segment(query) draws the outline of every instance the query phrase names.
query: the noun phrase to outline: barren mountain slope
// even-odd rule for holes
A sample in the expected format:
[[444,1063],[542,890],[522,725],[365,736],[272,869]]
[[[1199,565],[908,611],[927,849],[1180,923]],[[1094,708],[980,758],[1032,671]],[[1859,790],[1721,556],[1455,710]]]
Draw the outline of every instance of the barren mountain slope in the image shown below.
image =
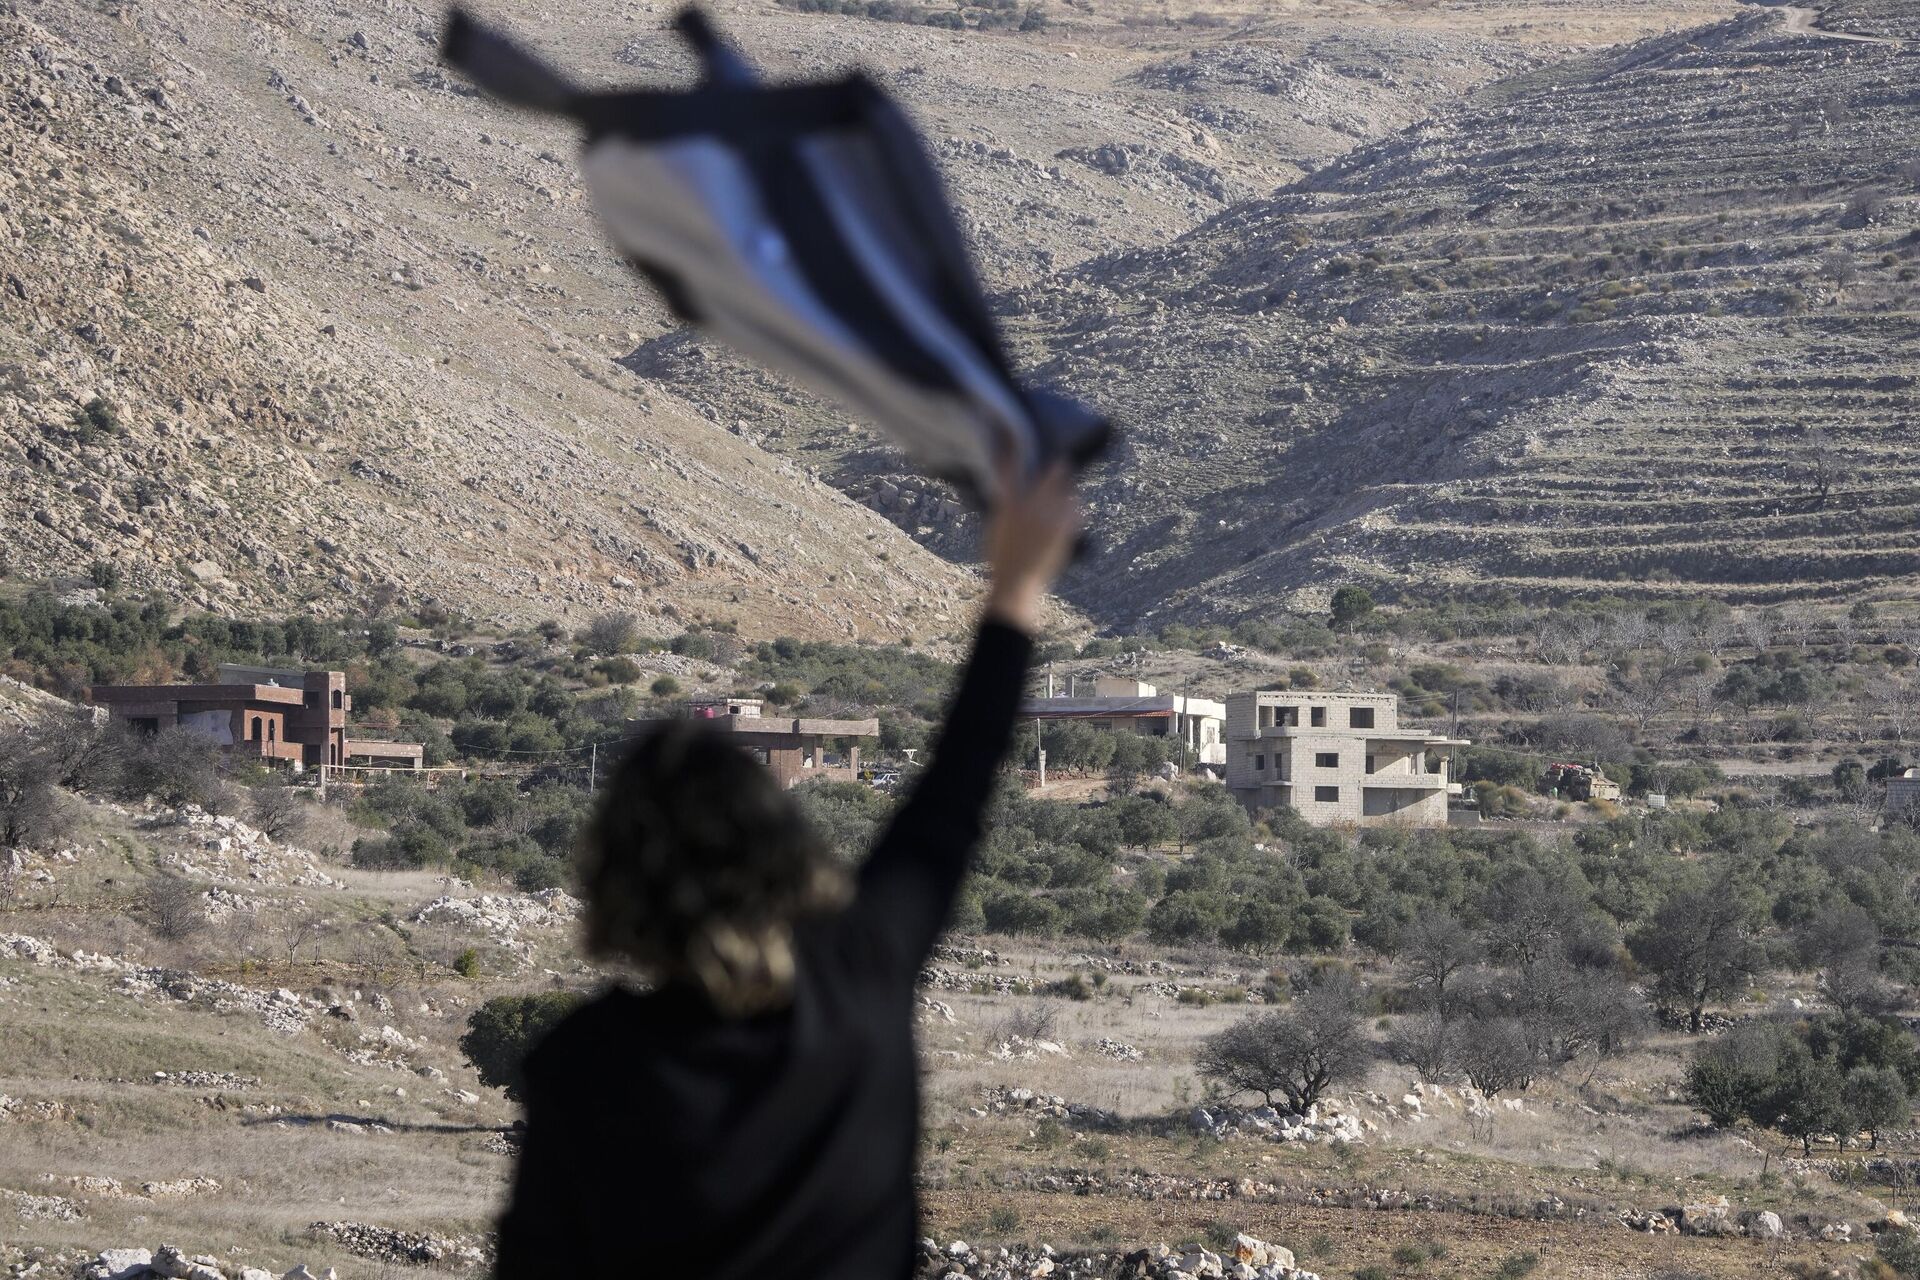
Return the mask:
[[1130,450],[1102,485],[1099,520],[1111,547],[1082,589],[1115,617],[1247,613],[1291,589],[1343,579],[1513,588],[1548,595],[1595,587],[1759,597],[1908,586],[1920,568],[1920,464],[1905,435],[1920,397],[1915,171],[1920,101],[1910,86],[1920,47],[1878,34],[1889,8],[1870,0],[1803,16],[1877,36],[1871,42],[1794,29],[1794,12],[1753,9],[1717,25],[1551,66],[1477,91],[1436,119],[1344,159],[1269,200],[1242,205],[1166,250],[1093,262],[1033,305],[1032,344],[1060,353],[1049,371],[1129,417]]
[[[943,633],[968,580],[807,475],[815,470],[952,554],[965,540],[936,536],[958,513],[939,493],[919,497],[896,458],[838,413],[687,341],[606,250],[577,183],[566,133],[482,103],[434,62],[435,7],[355,1],[326,8],[218,0],[179,6],[42,4],[5,21],[0,239],[8,248],[0,312],[0,438],[9,484],[7,569],[23,576],[78,573],[95,560],[202,607],[242,610],[322,603],[382,581],[469,612],[521,619],[619,606],[813,633]],[[1128,246],[1153,245],[1425,113],[1435,102],[1595,35],[1588,7],[1556,3],[1467,5],[1456,33],[1427,6],[1311,0],[1171,26],[1141,27],[1144,12],[1057,10],[1055,29],[1016,36],[797,13],[768,3],[722,6],[720,16],[754,56],[779,76],[867,65],[920,112],[992,285],[1041,288],[1049,273]],[[662,29],[668,7],[626,4],[503,14],[556,58],[597,82],[683,79],[691,67]],[[1647,0],[1613,12],[1608,22],[1644,30],[1720,0]]]
[[[325,8],[218,0],[174,7],[40,5],[3,19],[5,112],[0,118],[0,242],[7,246],[0,309],[0,454],[8,471],[6,569],[22,576],[73,574],[98,561],[201,607],[246,610],[320,601],[325,609],[380,581],[469,612],[520,620],[616,607],[738,620],[750,630],[935,636],[951,630],[969,579],[780,456],[784,401],[743,394],[757,379],[688,400],[672,385],[627,374],[613,359],[669,332],[665,315],[606,250],[577,181],[565,132],[484,104],[435,65],[436,8],[359,2]],[[1415,114],[1412,105],[1523,61],[1508,48],[1423,45],[1399,59],[1391,35],[1327,31],[1277,52],[1246,46],[1186,59],[1197,30],[1142,42],[1113,27],[1041,40],[807,15],[756,4],[722,11],[744,45],[778,75],[869,64],[922,109],[992,279],[1019,283],[1107,248],[1162,240]],[[689,70],[655,6],[580,6],[513,21],[558,59],[601,81],[682,78]],[[864,432],[813,405],[829,466],[851,445],[898,467]]]
[[106,560],[134,587],[155,586],[206,607],[251,609],[322,597],[336,610],[368,584],[390,581],[468,611],[518,620],[619,607],[738,618],[747,629],[892,636],[949,632],[970,578],[812,478],[611,363],[657,315],[600,243],[573,177],[570,140],[458,94],[434,67],[430,13],[213,3],[162,10],[49,6],[0,22],[5,97],[0,178],[0,415],[9,569],[18,574],[70,573]]
[[[1562,4],[1477,4],[1458,9],[1459,27],[1421,3],[1360,6],[1330,1],[1254,6],[1236,27],[1122,28],[1139,7],[1055,10],[1065,28],[1017,37],[963,36],[900,24],[734,10],[727,14],[753,55],[780,73],[853,60],[888,69],[883,77],[920,114],[961,209],[962,220],[1004,310],[1016,314],[1048,304],[1059,274],[1097,253],[1160,245],[1224,209],[1417,120],[1471,87],[1568,53],[1565,42],[1590,35],[1587,10]],[[680,331],[640,343],[623,361],[633,371],[742,426],[770,449],[807,458],[830,481],[949,555],[967,546],[965,514],[944,489],[921,480],[832,408]],[[1684,15],[1725,10],[1712,0],[1632,5],[1613,13],[1608,30],[1635,35]],[[648,36],[628,43],[621,59],[656,81],[691,73],[679,51]],[[1484,35],[1496,14],[1502,17],[1500,38]]]

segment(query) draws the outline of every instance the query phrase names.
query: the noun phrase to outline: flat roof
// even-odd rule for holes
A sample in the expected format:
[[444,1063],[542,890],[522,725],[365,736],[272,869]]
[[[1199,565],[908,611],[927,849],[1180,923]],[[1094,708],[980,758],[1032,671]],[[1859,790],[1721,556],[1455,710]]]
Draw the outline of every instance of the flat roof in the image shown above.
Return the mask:
[[1173,695],[1154,695],[1148,696],[1074,697],[1035,698],[1022,701],[1019,714],[1025,718],[1126,716],[1143,717],[1166,717],[1174,714]]
[[142,703],[165,702],[268,702],[294,706],[303,706],[305,693],[301,688],[276,685],[241,684],[190,684],[186,685],[94,685],[88,692],[93,702],[125,702]]
[[720,732],[738,735],[850,737],[878,737],[879,733],[878,718],[854,720],[768,716],[693,717],[696,722]]
[[1253,690],[1231,695],[1230,698],[1278,699],[1309,701],[1372,700],[1396,700],[1398,695],[1391,692],[1338,692],[1307,690]]

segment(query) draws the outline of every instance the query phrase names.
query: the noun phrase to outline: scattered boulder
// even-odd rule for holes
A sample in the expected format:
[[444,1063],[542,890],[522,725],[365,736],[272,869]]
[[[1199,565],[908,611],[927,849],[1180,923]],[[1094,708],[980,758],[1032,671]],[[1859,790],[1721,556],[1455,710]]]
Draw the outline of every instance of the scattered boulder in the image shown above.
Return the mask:
[[149,1274],[154,1255],[147,1249],[123,1249],[104,1249],[83,1272],[83,1280],[137,1280]]
[[1731,1214],[1729,1203],[1725,1196],[1712,1196],[1683,1206],[1675,1214],[1683,1234],[1698,1236],[1727,1236],[1739,1234],[1739,1228]]

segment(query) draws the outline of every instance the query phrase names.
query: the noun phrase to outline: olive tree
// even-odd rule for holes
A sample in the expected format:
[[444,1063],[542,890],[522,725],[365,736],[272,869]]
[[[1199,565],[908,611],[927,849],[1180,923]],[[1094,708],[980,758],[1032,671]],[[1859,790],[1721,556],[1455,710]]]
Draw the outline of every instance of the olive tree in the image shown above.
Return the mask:
[[1882,1129],[1905,1128],[1911,1119],[1912,1105],[1905,1084],[1897,1072],[1887,1067],[1858,1067],[1846,1074],[1842,1085],[1841,1102],[1854,1132],[1868,1132],[1871,1147],[1876,1149]]
[[458,1045],[484,1084],[502,1089],[510,1100],[520,1101],[525,1061],[538,1042],[586,999],[578,992],[547,992],[529,995],[496,997],[487,1001],[468,1018],[468,1027]]
[[1700,1032],[1705,1007],[1712,1000],[1728,998],[1743,991],[1763,966],[1764,953],[1755,936],[1752,906],[1728,884],[1723,883],[1672,895],[1628,942],[1635,957],[1652,976],[1655,1000],[1687,1011],[1691,1032]]
[[1364,990],[1349,973],[1334,971],[1324,975],[1283,1010],[1250,1016],[1205,1040],[1196,1059],[1202,1076],[1230,1094],[1257,1093],[1271,1105],[1278,1094],[1296,1114],[1307,1112],[1330,1086],[1360,1081],[1372,1059],[1372,1048],[1362,1028]]
[[1765,1022],[1739,1025],[1724,1035],[1701,1044],[1691,1056],[1686,1067],[1684,1091],[1690,1103],[1702,1110],[1716,1127],[1729,1128],[1760,1110],[1778,1070],[1779,1057],[1789,1034],[1783,1029]]

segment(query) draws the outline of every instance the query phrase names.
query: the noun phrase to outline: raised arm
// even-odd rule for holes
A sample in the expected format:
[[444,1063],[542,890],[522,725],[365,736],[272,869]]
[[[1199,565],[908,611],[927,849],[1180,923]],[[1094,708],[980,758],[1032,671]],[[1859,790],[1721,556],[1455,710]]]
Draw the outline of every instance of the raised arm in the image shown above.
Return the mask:
[[1006,496],[988,521],[985,550],[993,581],[973,650],[927,768],[862,867],[854,912],[866,928],[879,934],[893,959],[916,972],[948,917],[982,825],[997,768],[1006,751],[1022,690],[1034,630],[1046,591],[1070,557],[1081,524],[1068,471],[1058,467],[1030,486],[1003,485]]

